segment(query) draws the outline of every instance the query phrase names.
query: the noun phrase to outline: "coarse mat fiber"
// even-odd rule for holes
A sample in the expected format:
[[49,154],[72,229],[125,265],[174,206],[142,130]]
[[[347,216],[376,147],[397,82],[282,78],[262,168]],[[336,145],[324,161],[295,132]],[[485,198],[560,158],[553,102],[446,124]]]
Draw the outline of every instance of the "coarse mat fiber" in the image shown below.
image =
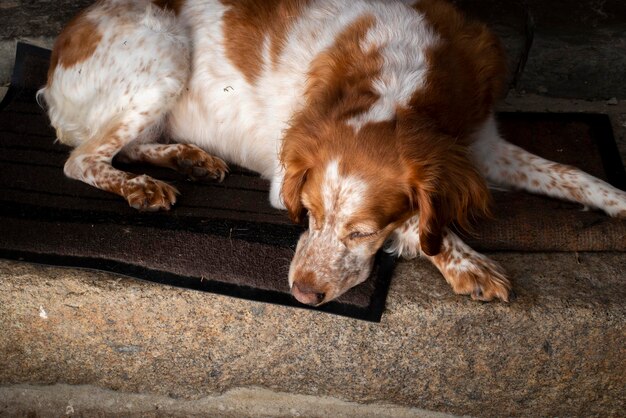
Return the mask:
[[[252,173],[235,168],[222,183],[193,183],[172,171],[143,166],[120,166],[125,170],[149,174],[172,183],[181,191],[178,203],[170,212],[138,213],[119,197],[64,177],[62,167],[70,149],[54,142],[55,135],[45,114],[35,102],[34,91],[45,83],[49,51],[28,45],[19,44],[11,87],[0,108],[0,257],[49,264],[99,269],[161,283],[284,305],[303,307],[288,294],[287,273],[301,227],[292,225],[285,214],[270,207],[267,197],[267,182]],[[624,251],[626,247],[626,222],[612,219],[596,211],[582,211],[579,205],[517,192],[494,192],[494,219],[481,221],[473,235],[464,234],[465,240],[477,249],[485,251]],[[505,113],[499,115],[501,131],[508,140],[547,158],[576,166],[623,189],[626,185],[626,175],[613,138],[608,117],[596,114],[553,114]],[[370,278],[337,300],[315,309],[371,321],[380,321],[394,264],[392,257],[382,252],[377,257],[376,267]]]

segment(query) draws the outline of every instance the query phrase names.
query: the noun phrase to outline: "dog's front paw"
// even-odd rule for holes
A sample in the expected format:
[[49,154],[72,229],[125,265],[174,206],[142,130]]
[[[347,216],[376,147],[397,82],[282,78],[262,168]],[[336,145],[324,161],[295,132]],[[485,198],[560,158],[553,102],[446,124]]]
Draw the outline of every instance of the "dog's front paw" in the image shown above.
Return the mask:
[[228,171],[227,164],[219,158],[210,155],[204,151],[194,146],[186,145],[176,156],[177,170],[187,175],[190,179],[203,181],[208,180],[217,180],[222,181]]
[[495,262],[475,251],[466,244],[456,235],[450,231],[446,231],[443,240],[440,253],[428,257],[440,271],[457,294],[470,295],[474,300],[489,301],[496,299],[508,302],[512,293],[512,285],[503,269]]
[[495,262],[479,254],[473,254],[450,264],[443,273],[446,279],[452,287],[455,293],[459,294],[470,295],[472,299],[482,301],[490,301],[497,299],[508,302],[511,294],[512,286],[503,269]]
[[169,210],[176,201],[176,196],[179,192],[176,188],[162,181],[154,179],[146,175],[139,175],[126,181],[121,190],[121,194],[126,198],[130,206],[141,211],[148,211]]

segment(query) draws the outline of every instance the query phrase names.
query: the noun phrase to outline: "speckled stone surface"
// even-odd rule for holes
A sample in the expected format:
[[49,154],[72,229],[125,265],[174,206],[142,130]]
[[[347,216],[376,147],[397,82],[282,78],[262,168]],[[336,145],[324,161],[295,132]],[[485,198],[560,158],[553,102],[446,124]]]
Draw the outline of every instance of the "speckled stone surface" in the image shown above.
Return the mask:
[[78,417],[101,418],[202,418],[210,417],[229,418],[280,418],[284,417],[329,418],[462,418],[454,415],[383,403],[358,404],[327,397],[289,394],[261,388],[238,388],[220,394],[192,399],[175,398],[164,395],[127,393],[109,390],[87,385],[74,385],[57,384],[44,386],[32,385],[0,386],[0,416],[38,418]]
[[387,310],[380,325],[326,314],[165,287],[100,273],[37,266],[5,261],[0,261],[0,385],[20,383],[49,384],[55,383],[88,384],[120,391],[196,398],[238,387],[259,386],[283,392],[334,397],[362,403],[382,401],[436,411],[479,416],[568,416],[577,415],[620,416],[626,409],[622,391],[626,384],[626,255],[607,253],[599,254],[496,254],[494,258],[505,265],[516,281],[517,300],[510,304],[481,304],[453,294],[431,264],[420,260],[400,263],[389,296]]

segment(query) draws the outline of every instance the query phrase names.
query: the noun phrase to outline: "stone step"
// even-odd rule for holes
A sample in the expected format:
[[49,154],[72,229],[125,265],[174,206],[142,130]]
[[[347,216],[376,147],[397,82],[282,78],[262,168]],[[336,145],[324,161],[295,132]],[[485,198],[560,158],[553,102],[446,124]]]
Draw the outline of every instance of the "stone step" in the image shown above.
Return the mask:
[[16,385],[9,387],[0,387],[0,410],[3,416],[34,416],[40,418],[57,418],[61,416],[103,417],[165,417],[169,418],[216,417],[224,418],[303,417],[312,418],[321,417],[398,418],[455,418],[451,415],[418,409],[378,403],[365,405],[342,401],[335,398],[315,396],[297,395],[272,391],[261,388],[244,388],[229,390],[222,394],[194,399],[175,398],[163,395],[126,393],[108,390],[86,385],[67,385],[59,384],[50,386]]
[[508,269],[515,281],[518,296],[515,302],[482,304],[453,294],[433,266],[423,260],[401,262],[397,268],[381,323],[371,323],[312,311],[295,309],[146,283],[103,273],[38,266],[0,260],[0,385],[64,383],[74,385],[90,385],[117,391],[196,399],[236,388],[256,386],[287,393],[331,397],[363,404],[381,402],[461,415],[484,416],[618,416],[626,411],[623,392],[626,382],[626,287],[626,256],[616,253],[575,253],[530,254],[504,253],[492,256]]

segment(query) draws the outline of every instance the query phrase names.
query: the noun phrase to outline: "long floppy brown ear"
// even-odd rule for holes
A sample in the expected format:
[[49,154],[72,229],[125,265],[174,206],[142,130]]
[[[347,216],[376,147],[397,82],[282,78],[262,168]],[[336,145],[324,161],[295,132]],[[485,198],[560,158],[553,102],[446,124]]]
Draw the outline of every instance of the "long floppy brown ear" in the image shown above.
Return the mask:
[[454,145],[437,154],[433,161],[419,163],[415,168],[417,175],[413,187],[419,210],[419,236],[421,251],[430,256],[437,255],[440,251],[446,227],[453,222],[464,228],[469,228],[471,218],[489,213],[490,194],[485,181],[469,159],[465,147]]
[[280,161],[284,170],[283,183],[281,189],[281,197],[288,211],[290,219],[296,223],[302,223],[306,218],[306,212],[301,199],[302,190],[307,179],[308,169],[313,166],[309,156],[313,153],[310,152],[311,143],[305,123],[300,123],[294,122],[285,134],[280,155]]
[[286,167],[286,170],[281,191],[281,195],[289,214],[291,220],[296,223],[302,223],[306,217],[306,211],[302,204],[301,197],[302,189],[306,180],[308,170],[302,169],[297,170]]

